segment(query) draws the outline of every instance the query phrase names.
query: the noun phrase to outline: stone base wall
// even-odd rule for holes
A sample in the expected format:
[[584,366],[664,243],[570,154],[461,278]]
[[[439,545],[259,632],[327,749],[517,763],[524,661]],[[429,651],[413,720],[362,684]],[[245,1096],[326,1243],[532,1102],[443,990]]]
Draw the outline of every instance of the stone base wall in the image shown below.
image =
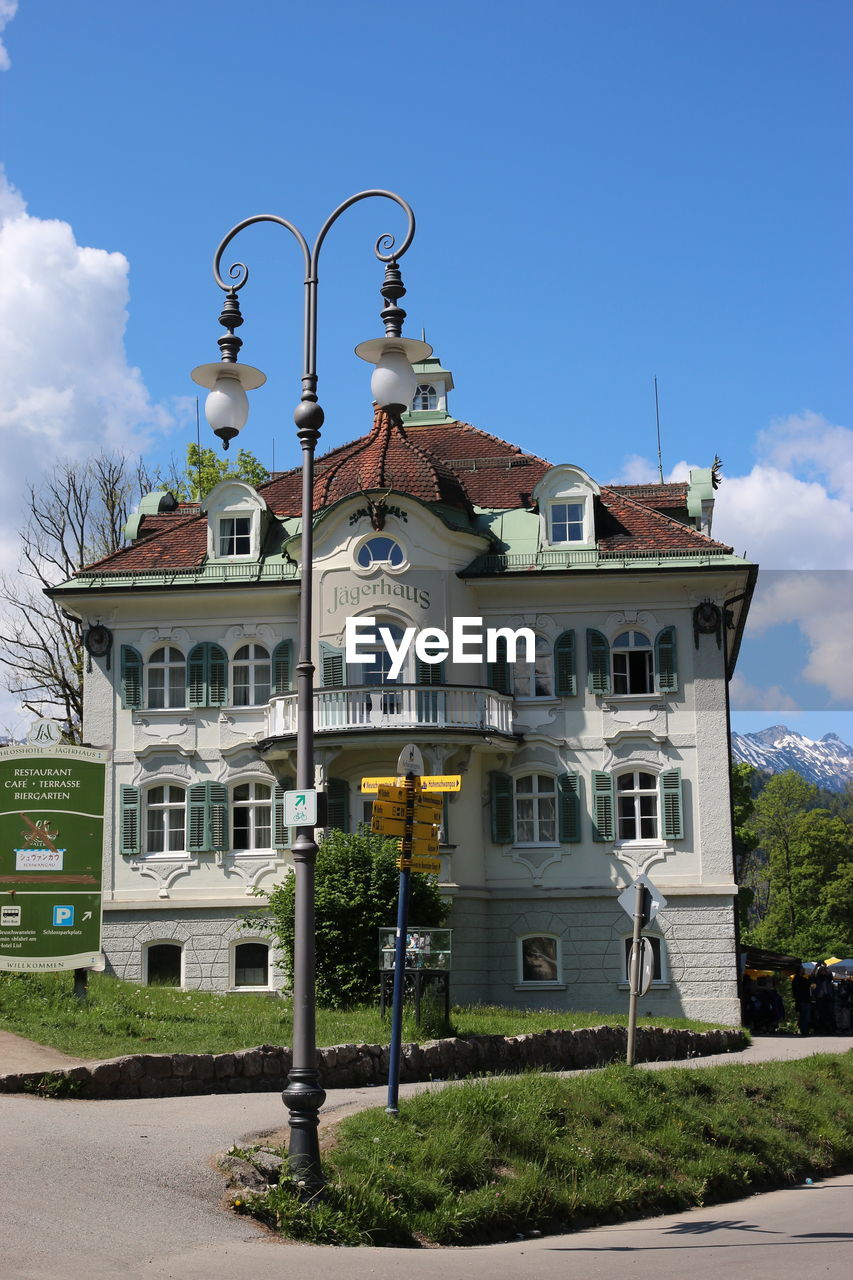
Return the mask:
[[[226,1054],[134,1055],[58,1071],[0,1075],[0,1093],[30,1092],[48,1096],[106,1099],[283,1090],[292,1059],[290,1048],[264,1046]],[[456,1038],[402,1046],[401,1082],[440,1080],[497,1073],[516,1073],[530,1069],[554,1071],[599,1067],[626,1058],[627,1028],[605,1026],[574,1031],[555,1030],[508,1037],[494,1035]],[[644,1027],[637,1030],[636,1061],[667,1061],[741,1050],[749,1042],[741,1029],[723,1029],[704,1032]],[[387,1046],[361,1044],[319,1049],[317,1057],[322,1084],[326,1089],[386,1084],[390,1054]]]

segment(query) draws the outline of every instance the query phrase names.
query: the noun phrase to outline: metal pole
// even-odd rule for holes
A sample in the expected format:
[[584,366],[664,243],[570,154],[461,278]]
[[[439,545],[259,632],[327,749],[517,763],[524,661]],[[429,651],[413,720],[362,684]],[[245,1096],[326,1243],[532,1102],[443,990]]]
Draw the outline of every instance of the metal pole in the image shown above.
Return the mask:
[[411,849],[415,794],[415,775],[409,771],[405,778],[406,796],[406,832],[401,843],[401,867],[399,881],[398,912],[395,945],[394,980],[392,1004],[392,1022],[389,1052],[388,1094],[386,1113],[395,1116],[399,1114],[398,1102],[401,1060],[403,1005],[408,914],[411,878]]
[[642,931],[644,920],[644,904],[645,890],[643,885],[638,882],[635,887],[635,903],[633,917],[633,931],[629,970],[629,1012],[626,1065],[634,1065],[635,1052],[637,1009],[640,981],[640,965],[642,953]]

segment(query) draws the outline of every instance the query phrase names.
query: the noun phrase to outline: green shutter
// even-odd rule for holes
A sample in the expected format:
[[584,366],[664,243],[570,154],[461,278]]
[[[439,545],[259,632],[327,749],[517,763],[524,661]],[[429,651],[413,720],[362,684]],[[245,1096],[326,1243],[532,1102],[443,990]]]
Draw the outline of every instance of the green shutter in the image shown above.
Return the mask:
[[559,829],[559,839],[561,843],[575,843],[581,840],[581,778],[579,773],[571,772],[560,775],[558,779]]
[[293,831],[284,824],[284,792],[295,789],[295,777],[285,776],[273,788],[273,841],[276,849],[283,849],[288,848],[292,845]]
[[493,770],[490,775],[491,837],[494,844],[512,844],[515,839],[515,832],[513,798],[513,784],[510,776]]
[[342,688],[345,684],[345,672],[344,651],[335,648],[325,642],[320,642],[320,651],[323,687],[330,688]]
[[221,783],[209,782],[207,786],[208,815],[210,838],[210,847],[217,852],[229,850],[230,846],[228,811],[228,797],[227,788]]
[[187,792],[188,822],[188,849],[193,852],[204,852],[210,849],[208,826],[208,796],[206,783],[197,783],[190,786]]
[[487,664],[487,686],[500,693],[508,695],[511,691],[510,686],[510,673],[507,658],[507,642],[505,638],[499,635],[496,639],[496,661]]
[[680,768],[673,768],[662,773],[660,777],[660,796],[663,819],[663,828],[662,833],[664,839],[675,840],[683,838],[683,811],[681,773]]
[[207,643],[207,705],[213,707],[226,705],[228,698],[228,661],[226,652],[219,644]]
[[554,650],[555,692],[557,696],[575,696],[577,692],[576,671],[576,655],[575,634],[574,630],[566,630],[556,640]]
[[129,645],[121,645],[121,687],[122,707],[126,709],[140,709],[142,704],[143,667],[141,655],[136,649]]
[[596,694],[611,694],[610,657],[609,643],[604,635],[597,630],[587,629],[587,656],[588,670],[587,681],[589,691]]
[[675,626],[669,626],[658,633],[655,642],[655,687],[657,692],[668,693],[678,692],[678,684],[676,634]]
[[592,771],[592,798],[593,840],[597,842],[608,842],[616,839],[615,824],[615,807],[614,784],[612,776],[606,772]]
[[338,778],[329,778],[327,784],[327,826],[349,833],[349,785],[346,780]]
[[139,856],[141,852],[141,795],[138,787],[123,784],[120,789],[120,851],[122,855],[133,856]]
[[207,681],[206,644],[197,644],[190,652],[187,662],[187,704],[191,707],[202,707],[206,706]]
[[272,696],[282,695],[292,690],[292,667],[293,645],[291,640],[286,640],[279,643],[273,652],[272,665]]
[[445,679],[444,662],[434,663],[427,663],[417,657],[416,662],[416,683],[420,685],[444,685]]

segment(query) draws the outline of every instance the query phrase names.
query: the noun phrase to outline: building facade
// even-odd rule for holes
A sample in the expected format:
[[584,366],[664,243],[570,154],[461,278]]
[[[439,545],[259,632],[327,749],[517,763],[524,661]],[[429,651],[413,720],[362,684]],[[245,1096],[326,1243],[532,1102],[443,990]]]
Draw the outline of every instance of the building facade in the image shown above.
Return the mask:
[[[462,774],[462,791],[447,798],[441,835],[443,891],[452,902],[454,1001],[618,1011],[627,1001],[626,950],[632,923],[616,899],[638,874],[646,873],[668,902],[651,927],[656,974],[641,1011],[738,1022],[727,696],[756,570],[710,536],[715,474],[696,470],[685,484],[603,487],[576,464],[556,464],[451,417],[446,404],[452,376],[433,359],[417,367],[421,381],[411,411],[400,419],[378,411],[368,434],[318,459],[315,492],[315,736],[318,785],[328,793],[328,824],[350,830],[369,818],[371,800],[360,792],[361,777],[393,774],[402,745],[417,742],[430,772]],[[170,493],[149,494],[128,527],[131,544],[56,589],[55,597],[82,620],[86,641],[84,741],[113,748],[113,791],[105,882],[105,952],[112,971],[134,981],[168,980],[216,990],[273,990],[285,980],[264,938],[244,918],[291,867],[281,798],[295,772],[296,700],[293,681],[300,585],[300,473],[292,470],[256,490],[235,480],[221,483],[201,504],[178,504]]]

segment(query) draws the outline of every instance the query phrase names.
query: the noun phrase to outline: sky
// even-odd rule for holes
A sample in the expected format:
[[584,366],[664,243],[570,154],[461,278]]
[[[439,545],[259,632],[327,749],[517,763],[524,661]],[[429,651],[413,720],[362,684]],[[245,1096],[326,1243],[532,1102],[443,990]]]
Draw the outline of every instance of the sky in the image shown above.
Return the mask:
[[[301,8],[275,0],[116,3],[112,0],[0,0],[0,441],[0,568],[14,570],[24,491],[51,461],[107,448],[141,453],[150,465],[182,458],[197,429],[192,367],[218,358],[220,293],[210,273],[215,247],[234,224],[256,213],[274,213],[298,225],[310,242],[343,199],[368,187],[395,190],[414,207],[418,233],[402,264],[409,336],[425,335],[454,377],[453,414],[556,462],[576,462],[602,483],[652,480],[658,475],[654,380],[658,379],[663,472],[668,480],[723,459],[713,534],[763,567],[733,690],[733,727],[747,732],[782,722],[814,739],[832,731],[853,742],[851,438],[852,11],[848,0],[606,0],[601,3],[436,0],[426,8],[335,0]],[[369,369],[352,354],[356,343],[379,334],[381,268],[372,253],[379,235],[406,231],[396,205],[377,197],[349,209],[330,232],[320,258],[318,371],[326,418],[321,449],[358,437],[371,426]],[[279,226],[246,229],[232,248],[252,273],[242,293],[244,360],[268,373],[240,442],[277,470],[299,463],[291,413],[299,397],[302,356],[302,263],[295,240]],[[0,699],[0,723],[8,725],[15,709]]]

